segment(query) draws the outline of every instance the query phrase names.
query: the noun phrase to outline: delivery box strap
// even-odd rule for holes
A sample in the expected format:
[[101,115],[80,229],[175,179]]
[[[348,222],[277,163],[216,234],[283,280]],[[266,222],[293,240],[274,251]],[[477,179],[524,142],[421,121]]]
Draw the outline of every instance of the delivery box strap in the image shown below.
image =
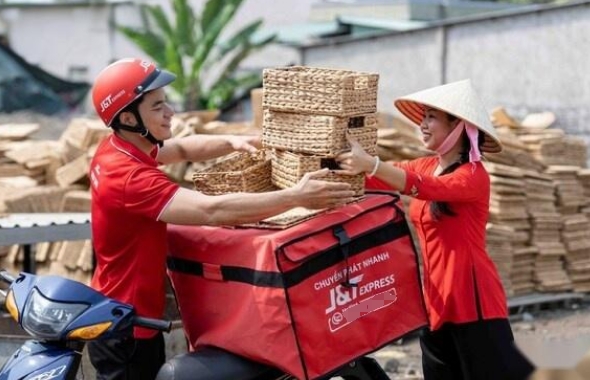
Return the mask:
[[209,276],[204,268],[212,264],[199,262],[192,260],[174,257],[167,257],[167,264],[168,270],[175,272],[203,277],[209,279],[224,281],[232,281],[246,283],[256,286],[263,287],[274,287],[283,288],[283,283],[281,273],[255,270],[250,268],[231,266],[218,266],[219,270],[220,276]]
[[[346,263],[347,260],[371,248],[387,244],[404,237],[410,237],[410,231],[405,219],[395,221],[391,221],[368,233],[358,236],[353,237],[347,244],[344,252],[340,242],[326,250],[315,254],[309,259],[296,268],[286,272],[283,276],[286,288],[294,286],[302,282],[308,278],[324,270],[340,263]],[[346,257],[343,256],[346,251]]]
[[[381,202],[368,207],[354,215],[353,219],[357,219],[362,216],[373,212],[376,210],[386,207],[390,207],[395,210],[395,214],[392,219],[405,218],[405,213],[399,205],[399,196],[390,192],[375,192],[374,195],[385,195],[390,197],[387,201],[380,199]],[[292,245],[316,235],[320,232],[333,229],[341,224],[343,222],[336,222],[338,223],[324,225],[322,228],[311,230],[281,244],[279,250],[285,247]]]
[[338,240],[342,253],[345,263],[345,280],[342,285],[346,287],[356,287],[359,285],[350,281],[349,258],[349,244],[351,240],[343,226],[339,225],[341,226],[336,226],[333,230],[333,234]]
[[[315,253],[313,257],[296,268],[283,273],[279,272],[262,271],[244,267],[218,265],[220,276],[208,276],[204,267],[210,264],[172,256],[167,257],[167,266],[170,271],[185,274],[192,275],[215,280],[241,282],[261,287],[284,288],[295,286],[311,276],[344,261],[343,260],[342,247],[338,243],[319,254]],[[349,258],[361,253],[370,248],[382,245],[396,240],[403,237],[409,237],[410,232],[407,224],[403,218],[402,220],[387,223],[377,230],[365,235],[352,238],[347,247]]]

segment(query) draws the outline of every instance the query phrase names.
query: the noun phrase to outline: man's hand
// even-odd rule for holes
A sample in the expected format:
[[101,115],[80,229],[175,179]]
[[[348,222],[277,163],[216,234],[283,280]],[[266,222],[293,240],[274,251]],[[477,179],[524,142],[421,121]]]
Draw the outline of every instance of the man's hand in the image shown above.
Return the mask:
[[253,153],[262,147],[262,141],[260,135],[227,135],[228,141],[234,151],[237,151]]
[[349,183],[339,182],[332,182],[316,179],[329,173],[329,169],[322,169],[314,172],[306,173],[298,183],[292,188],[296,195],[298,206],[314,209],[330,208],[345,204],[354,200],[354,193]]

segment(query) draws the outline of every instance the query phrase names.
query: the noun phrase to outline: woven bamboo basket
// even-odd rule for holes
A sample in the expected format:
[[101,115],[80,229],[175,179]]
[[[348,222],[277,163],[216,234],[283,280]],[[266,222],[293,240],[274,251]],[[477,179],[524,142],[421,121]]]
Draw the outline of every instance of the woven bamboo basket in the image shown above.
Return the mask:
[[[274,150],[272,153],[272,182],[276,187],[284,189],[294,186],[306,173],[316,171],[326,167],[332,169],[339,169],[337,163],[331,158],[293,153],[286,151]],[[365,174],[361,174],[352,176],[330,172],[326,175],[318,178],[324,180],[334,182],[343,182],[350,183],[355,196],[360,196],[364,195]]]
[[193,174],[192,179],[196,190],[209,195],[216,195],[240,192],[259,192],[270,191],[274,189],[271,180],[271,161],[264,150],[260,150],[255,153],[236,152],[228,156],[224,159],[208,168]]
[[343,117],[373,113],[377,111],[377,100],[378,74],[325,68],[318,68],[302,66],[292,66],[294,67],[275,68],[263,70],[263,107],[267,109],[290,112],[339,116]]
[[341,117],[321,115],[298,114],[265,110],[264,115],[262,142],[264,146],[281,150],[331,157],[335,157],[339,153],[348,149],[347,132],[357,140],[365,150],[375,153],[377,138],[377,119],[375,114],[351,117]]

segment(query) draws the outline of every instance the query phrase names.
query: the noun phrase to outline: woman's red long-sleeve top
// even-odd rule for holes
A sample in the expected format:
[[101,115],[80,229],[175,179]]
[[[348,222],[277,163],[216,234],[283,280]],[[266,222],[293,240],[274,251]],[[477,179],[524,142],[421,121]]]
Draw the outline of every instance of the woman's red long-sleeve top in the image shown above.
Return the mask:
[[[463,323],[476,321],[482,319],[507,318],[506,296],[495,265],[486,251],[486,225],[489,213],[490,183],[489,175],[481,162],[463,164],[451,173],[435,177],[434,172],[438,164],[438,157],[425,157],[406,162],[392,164],[406,171],[406,184],[404,189],[395,189],[412,197],[409,209],[409,217],[416,231],[423,259],[423,288],[431,329],[436,330],[446,323]],[[442,215],[435,221],[429,208],[432,201],[448,202],[454,216]],[[375,178],[368,178],[366,187],[370,189],[391,189],[391,187]]]

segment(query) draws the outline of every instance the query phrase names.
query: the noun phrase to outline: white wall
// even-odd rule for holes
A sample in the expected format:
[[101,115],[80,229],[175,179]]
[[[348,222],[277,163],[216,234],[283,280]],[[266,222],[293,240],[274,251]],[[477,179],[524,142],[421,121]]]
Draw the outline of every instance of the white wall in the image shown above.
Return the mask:
[[[123,56],[141,54],[137,48],[120,35],[114,32],[109,24],[110,12],[110,7],[97,5],[84,7],[49,6],[29,7],[14,9],[9,24],[9,38],[11,47],[29,62],[38,65],[47,71],[59,77],[68,78],[72,67],[76,66],[88,68],[86,78],[72,78],[91,81],[103,67],[113,60]],[[138,18],[132,6],[125,5],[115,7],[115,18],[138,22]]]
[[558,113],[560,121],[573,133],[590,133],[590,126],[587,122],[590,112],[590,76],[588,70],[590,66],[590,5],[581,6],[528,14],[453,27],[448,30],[448,45],[447,78],[453,80],[469,75],[474,78],[492,105],[503,105],[520,112],[550,110]]
[[392,102],[395,97],[411,92],[417,89],[423,89],[440,80],[442,68],[440,64],[442,57],[442,33],[435,29],[404,34],[402,39],[401,35],[359,41],[354,43],[324,46],[304,50],[304,60],[307,65],[374,72],[379,74],[379,86],[378,105],[379,109],[392,111]]
[[489,110],[502,105],[515,116],[522,117],[530,112],[551,111],[557,114],[557,124],[571,134],[581,136],[590,141],[590,75],[590,37],[590,1],[561,7],[539,7],[528,13],[512,12],[502,17],[465,22],[348,43],[312,47],[302,50],[305,63],[312,66],[335,67],[376,72],[380,74],[378,108],[394,113],[392,102],[396,97],[451,81],[470,77]]
[[[112,27],[112,19],[118,24],[134,26],[141,25],[136,6],[128,4],[108,5],[95,4],[86,6],[42,6],[32,6],[4,9],[0,14],[0,19],[9,31],[10,46],[28,61],[59,77],[69,78],[71,68],[75,66],[88,67],[86,78],[77,77],[72,79],[92,80],[105,65],[114,60],[127,56],[144,56],[140,50]],[[227,29],[228,34],[259,18],[264,18],[264,26],[270,27],[303,22],[307,21],[313,0],[246,0]],[[295,49],[279,46],[272,46],[244,62],[247,68],[259,68],[296,62],[300,56]],[[205,0],[192,0],[193,9],[200,11]],[[169,1],[153,0],[145,2],[159,4],[169,11]]]

